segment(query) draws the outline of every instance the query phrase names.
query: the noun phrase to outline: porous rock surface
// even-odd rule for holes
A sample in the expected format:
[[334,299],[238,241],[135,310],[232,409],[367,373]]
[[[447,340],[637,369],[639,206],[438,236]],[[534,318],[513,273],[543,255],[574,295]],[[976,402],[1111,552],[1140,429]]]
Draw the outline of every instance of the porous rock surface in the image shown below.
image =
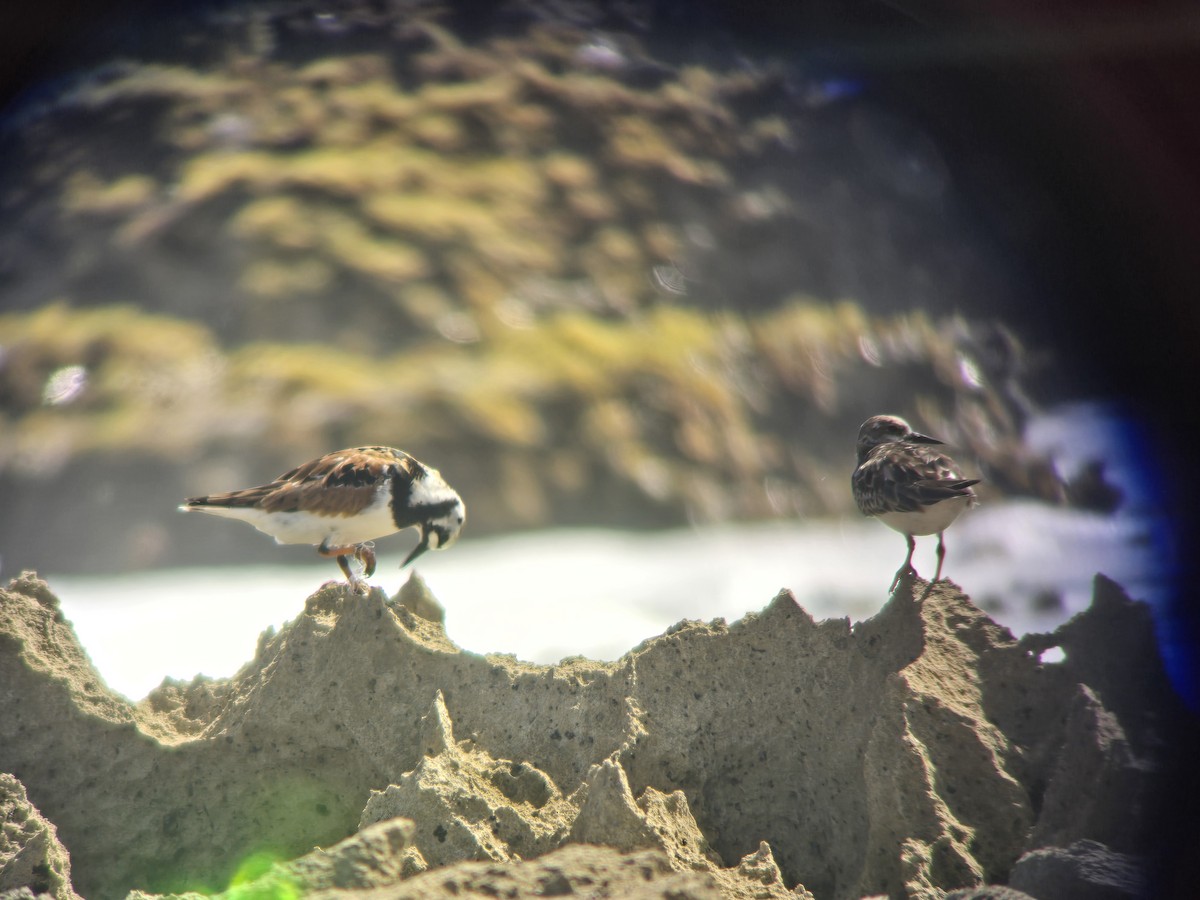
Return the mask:
[[1013,885],[1024,889],[1038,897],[1051,897],[1057,900],[1133,900],[1148,896],[1146,875],[1139,860],[1115,851],[1096,841],[1080,840],[1065,848],[1053,847],[1032,851],[1021,858],[1014,867],[1011,879]]
[[[1112,848],[1133,864],[1146,852],[1162,779],[1152,778],[1182,714],[1172,706],[1147,609],[1100,576],[1092,608],[1052,635],[1015,640],[950,583],[906,582],[872,620],[815,622],[785,590],[762,611],[733,623],[684,621],[610,664],[574,659],[549,667],[460,651],[445,636],[436,603],[416,578],[390,600],[378,589],[363,598],[332,582],[311,595],[297,619],[262,636],[254,659],[231,679],[165,683],[136,705],[105,689],[44,582],[27,573],[0,592],[0,770],[15,774],[71,853],[76,890],[88,898],[122,897],[129,892],[213,892],[267,878],[298,886],[308,896],[568,895],[659,897],[943,897],[949,891],[1006,883],[1017,860],[1032,851],[1090,840]],[[1065,661],[1043,665],[1040,653],[1061,646]],[[248,858],[279,860],[266,870],[246,868]]]
[[57,837],[54,825],[46,820],[30,803],[20,782],[10,774],[0,774],[0,898],[24,889],[33,897],[52,897],[56,900],[72,900],[77,897],[71,886],[71,872],[69,856]]

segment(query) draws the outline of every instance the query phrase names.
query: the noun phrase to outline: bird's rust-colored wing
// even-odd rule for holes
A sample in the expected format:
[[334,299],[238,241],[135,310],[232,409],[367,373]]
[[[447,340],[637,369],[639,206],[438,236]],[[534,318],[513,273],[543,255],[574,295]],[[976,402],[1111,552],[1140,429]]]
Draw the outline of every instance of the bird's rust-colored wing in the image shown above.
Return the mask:
[[413,458],[399,451],[384,447],[363,447],[334,452],[284,473],[269,484],[242,490],[188,499],[188,506],[253,507],[268,512],[284,512],[307,511],[333,516],[356,515],[376,500],[377,491],[398,471],[411,477],[417,462]]

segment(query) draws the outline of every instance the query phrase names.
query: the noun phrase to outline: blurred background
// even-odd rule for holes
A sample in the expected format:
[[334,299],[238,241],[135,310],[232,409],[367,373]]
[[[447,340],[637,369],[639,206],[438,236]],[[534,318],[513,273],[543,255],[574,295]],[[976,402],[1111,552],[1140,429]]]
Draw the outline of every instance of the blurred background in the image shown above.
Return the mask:
[[[176,512],[183,497],[259,484],[310,458],[348,445],[393,444],[438,468],[466,499],[470,518],[461,544],[420,562],[461,646],[549,661],[574,652],[609,659],[682,617],[739,616],[788,586],[813,614],[867,616],[877,610],[904,551],[903,538],[857,515],[848,487],[857,427],[869,414],[896,413],[943,440],[980,485],[982,504],[949,531],[946,573],[1015,631],[1053,626],[1088,603],[1091,575],[1101,569],[1156,606],[1181,688],[1196,614],[1177,587],[1190,551],[1196,373],[1200,15],[1174,3],[670,2],[595,0],[92,3],[51,0],[4,11],[0,140],[0,576],[32,568],[51,581],[106,679],[134,697],[168,675],[229,674],[250,655],[259,629],[299,613],[302,596],[338,570],[240,525]],[[381,541],[379,583],[394,591],[410,535]],[[932,538],[918,551],[918,569],[932,574]]]

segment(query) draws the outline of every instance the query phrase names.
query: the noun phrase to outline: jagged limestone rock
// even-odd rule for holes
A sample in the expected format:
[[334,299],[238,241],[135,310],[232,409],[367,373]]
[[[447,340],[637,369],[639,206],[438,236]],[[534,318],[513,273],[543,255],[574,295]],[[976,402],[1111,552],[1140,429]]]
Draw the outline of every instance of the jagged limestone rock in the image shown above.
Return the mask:
[[1148,890],[1152,884],[1146,873],[1146,860],[1116,851],[1096,841],[1079,840],[1066,847],[1049,847],[1030,852],[1022,857],[1012,869],[1012,886],[1038,898],[1054,898],[1058,900],[1138,900],[1152,895]]
[[635,803],[625,771],[612,757],[590,768],[584,783],[573,796],[579,807],[579,813],[572,826],[570,836],[575,842],[602,844],[625,850],[658,846],[658,841],[644,814]]
[[[89,898],[120,896],[131,889],[165,892],[224,890],[251,855],[269,849],[281,860],[296,858],[402,814],[414,820],[414,834],[383,868],[405,874],[475,856],[498,870],[554,851],[565,840],[602,840],[624,848],[652,847],[655,860],[694,873],[727,897],[777,896],[798,882],[822,900],[882,892],[926,896],[1002,881],[1039,829],[1070,835],[1109,821],[1105,782],[1087,804],[1039,803],[1073,793],[1072,761],[1155,761],[1188,720],[1155,678],[1140,678],[1144,694],[1127,690],[1103,660],[1131,666],[1156,664],[1150,618],[1112,585],[1098,581],[1101,603],[1049,638],[1017,641],[978,610],[950,582],[899,593],[870,621],[815,621],[786,593],[739,622],[683,622],[610,664],[573,660],[546,667],[459,651],[437,623],[376,590],[363,598],[332,582],[311,595],[297,618],[261,640],[255,657],[232,679],[169,683],[136,706],[106,690],[43,582],[28,574],[0,591],[0,767],[15,773],[71,852],[75,884]],[[1147,842],[1149,801],[1131,810],[1123,834],[1141,847]],[[1057,642],[1069,648],[1064,663],[1043,665],[1036,654]]]
[[451,720],[440,690],[418,729],[423,756],[415,769],[381,791],[373,791],[360,818],[360,827],[396,816],[405,816],[419,823],[413,843],[429,866],[437,866],[465,860],[507,861],[540,855],[560,845],[575,811],[547,775],[526,763],[495,759],[485,751],[459,745],[455,740]]
[[71,868],[69,855],[58,839],[55,826],[44,818],[30,802],[22,784],[11,774],[0,774],[0,896],[6,897],[22,890],[27,891],[30,897],[51,897],[55,900],[77,900],[71,881]]
[[[1067,711],[1066,740],[1044,795],[1041,814],[1028,844],[1035,847],[1065,847],[1081,839],[1095,840],[1115,848],[1136,847],[1139,827],[1146,814],[1146,806],[1151,801],[1154,766],[1137,758],[1117,717],[1105,709],[1094,692],[1085,685],[1080,685]],[[1093,789],[1096,784],[1106,785],[1102,792]]]
[[767,844],[733,870],[723,870],[720,858],[710,850],[681,790],[667,795],[649,786],[635,802],[627,778],[615,754],[590,768],[580,786],[566,799],[546,774],[526,764],[499,759],[454,738],[451,716],[439,691],[419,728],[423,757],[415,769],[382,791],[372,791],[360,820],[360,828],[401,815],[421,823],[414,835],[413,847],[430,866],[444,866],[468,860],[510,862],[543,855],[567,842],[606,845],[627,852],[650,848],[660,850],[677,871],[709,871],[728,897],[791,897]]
[[[572,844],[533,860],[504,863],[469,861],[430,871],[389,889],[353,894],[355,900],[462,900],[466,898],[529,900],[559,896],[610,898],[624,900],[726,900],[726,896],[713,878],[705,873],[675,870],[662,853],[650,849],[623,853],[613,848]],[[334,892],[317,892],[309,896],[314,900],[336,900],[347,896]]]

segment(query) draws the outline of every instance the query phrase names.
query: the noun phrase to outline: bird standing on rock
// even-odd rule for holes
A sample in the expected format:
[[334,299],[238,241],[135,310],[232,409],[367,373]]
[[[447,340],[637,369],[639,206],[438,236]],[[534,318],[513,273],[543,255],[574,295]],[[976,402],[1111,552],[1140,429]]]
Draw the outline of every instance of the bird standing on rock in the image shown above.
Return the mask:
[[343,450],[331,453],[284,473],[269,484],[226,493],[189,498],[180,509],[243,520],[282,544],[314,544],[322,556],[334,557],[356,593],[365,591],[365,583],[354,574],[349,563],[350,556],[362,563],[367,579],[374,573],[376,564],[373,540],[412,526],[418,528],[419,542],[401,566],[405,566],[429,549],[445,549],[455,542],[465,521],[465,507],[459,495],[442,479],[441,474],[402,451],[388,447],[374,446]]
[[894,591],[904,574],[916,574],[912,566],[916,535],[938,534],[937,569],[932,584],[940,580],[945,553],[944,531],[962,512],[976,503],[976,496],[971,489],[980,480],[964,478],[956,463],[948,456],[933,447],[944,442],[913,430],[903,418],[881,415],[868,418],[860,428],[857,441],[857,465],[852,476],[852,489],[857,506],[864,515],[878,517],[884,524],[906,536],[908,552],[904,563],[896,573],[890,589]]

